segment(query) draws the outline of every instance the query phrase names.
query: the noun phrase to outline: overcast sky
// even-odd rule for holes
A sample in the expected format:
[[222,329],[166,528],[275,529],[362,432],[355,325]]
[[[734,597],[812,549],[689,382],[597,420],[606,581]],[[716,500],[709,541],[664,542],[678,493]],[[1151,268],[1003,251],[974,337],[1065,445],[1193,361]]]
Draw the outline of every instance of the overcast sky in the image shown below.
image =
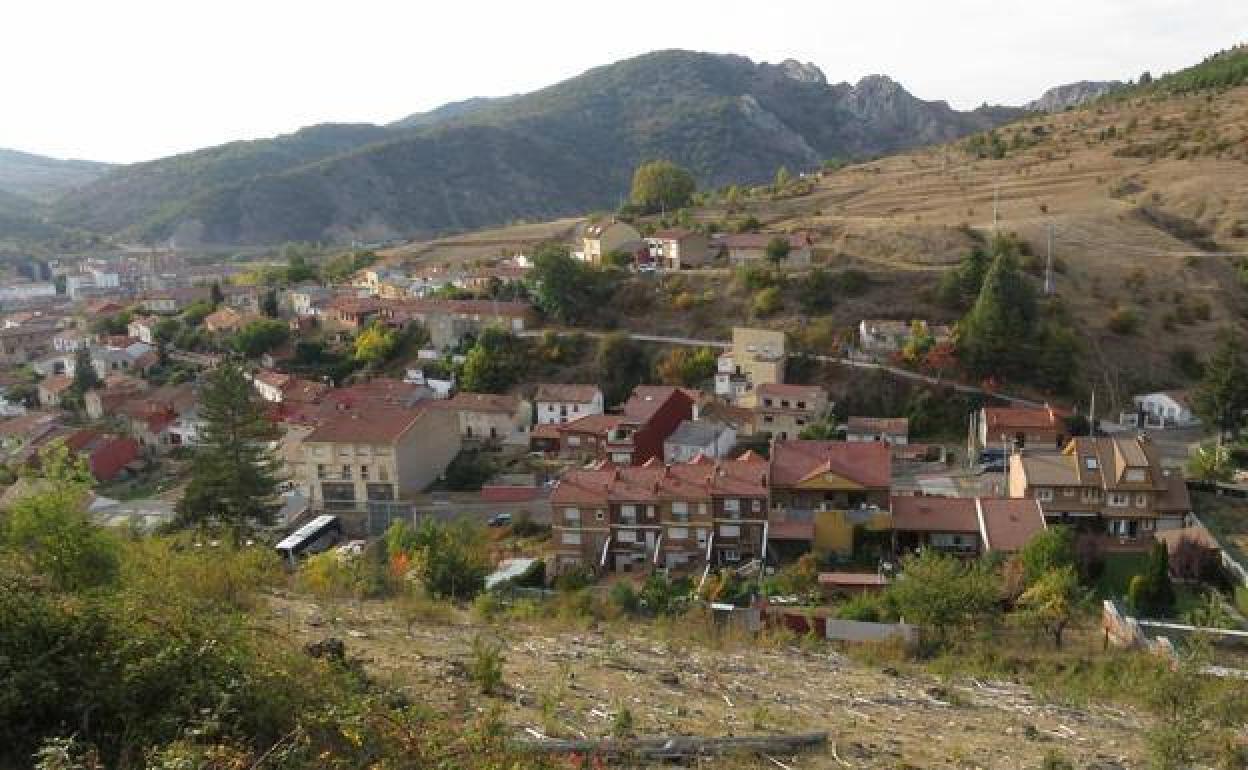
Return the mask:
[[816,63],[832,82],[888,73],[917,96],[968,108],[984,103],[1022,104],[1052,85],[1083,79],[1130,79],[1147,69],[1158,75],[1248,39],[1248,0],[804,0],[675,0],[610,3],[496,0],[299,0],[7,0],[0,9],[0,146],[57,156],[123,162],[152,158],[236,139],[269,136],[324,121],[385,122],[456,99],[529,91],[614,60],[665,47],[730,52],[773,63],[789,57]]

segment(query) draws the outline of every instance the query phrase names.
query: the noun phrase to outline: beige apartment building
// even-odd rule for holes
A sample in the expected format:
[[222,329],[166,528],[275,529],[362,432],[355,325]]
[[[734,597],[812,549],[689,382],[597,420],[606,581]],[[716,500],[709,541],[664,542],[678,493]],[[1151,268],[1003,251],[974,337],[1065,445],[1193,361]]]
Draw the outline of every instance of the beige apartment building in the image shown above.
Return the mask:
[[440,476],[461,448],[458,419],[454,411],[435,408],[409,408],[384,404],[368,404],[330,417],[302,440],[303,478],[307,479],[311,508],[315,510],[363,511],[373,506],[406,499],[423,491]]
[[732,349],[719,356],[715,381],[715,394],[731,402],[735,402],[744,398],[755,388],[761,385],[783,383],[787,350],[786,335],[781,331],[743,327],[734,327]]

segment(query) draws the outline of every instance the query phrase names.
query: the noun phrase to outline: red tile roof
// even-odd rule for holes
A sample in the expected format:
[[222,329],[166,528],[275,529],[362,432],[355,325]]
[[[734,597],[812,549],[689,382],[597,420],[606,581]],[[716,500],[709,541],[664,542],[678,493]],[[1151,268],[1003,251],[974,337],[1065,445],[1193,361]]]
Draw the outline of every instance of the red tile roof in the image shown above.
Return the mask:
[[638,385],[633,391],[631,397],[623,404],[622,411],[625,416],[633,420],[642,421],[648,420],[672,398],[678,394],[682,397],[689,398],[686,389],[669,386]]
[[559,432],[591,433],[597,435],[604,435],[609,431],[617,427],[626,420],[623,416],[611,414],[596,414],[583,417],[557,426]]
[[1046,528],[1046,523],[1038,501],[1024,498],[1003,499],[999,498],[980,498],[979,503],[982,509],[983,523],[982,533],[985,537],[987,549],[998,551],[1013,552],[1020,550],[1035,535]]
[[520,407],[520,400],[517,396],[477,393],[459,392],[452,399],[436,402],[438,406],[458,411],[463,411],[483,413],[498,413],[512,415],[516,413]]
[[995,438],[998,433],[1032,429],[1048,429],[1059,430],[1059,418],[1053,409],[1047,407],[1041,408],[1013,407],[983,407],[989,437]]
[[917,532],[967,532],[979,534],[980,530],[978,515],[974,498],[956,498],[913,496],[891,497],[891,507],[894,529],[898,531]]
[[868,488],[888,488],[891,483],[891,452],[885,444],[873,442],[852,443],[828,441],[790,440],[774,442],[771,456],[773,485],[783,487],[791,487],[815,474],[831,472]]
[[850,416],[847,422],[848,432],[852,433],[908,435],[908,418],[892,418],[860,417]]
[[424,409],[412,409],[381,404],[367,404],[349,410],[340,412],[325,420],[305,438],[305,442],[323,442],[373,444],[392,444],[416,424],[424,413]]

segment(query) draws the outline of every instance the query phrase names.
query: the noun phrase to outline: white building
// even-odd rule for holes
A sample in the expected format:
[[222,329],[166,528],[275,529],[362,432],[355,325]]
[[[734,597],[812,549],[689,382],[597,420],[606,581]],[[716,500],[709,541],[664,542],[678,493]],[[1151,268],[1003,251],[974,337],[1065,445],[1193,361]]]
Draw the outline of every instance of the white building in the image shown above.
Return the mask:
[[133,320],[127,325],[127,334],[131,337],[135,338],[146,344],[151,345],[155,344],[154,327],[156,322],[150,319],[142,318]]
[[688,462],[700,454],[710,459],[725,459],[736,444],[737,438],[736,430],[725,424],[709,420],[684,420],[664,442],[664,462],[668,464]]
[[1135,412],[1122,415],[1122,423],[1136,427],[1151,428],[1159,428],[1192,427],[1198,425],[1200,421],[1193,411],[1189,394],[1185,391],[1172,390],[1138,395],[1133,398]]
[[591,415],[602,414],[604,410],[603,392],[595,385],[571,384],[538,384],[534,399],[537,409],[536,420],[538,424],[558,424],[565,423]]
[[0,286],[0,301],[22,301],[56,296],[57,292],[55,284],[50,282],[31,282],[29,283],[17,283]]

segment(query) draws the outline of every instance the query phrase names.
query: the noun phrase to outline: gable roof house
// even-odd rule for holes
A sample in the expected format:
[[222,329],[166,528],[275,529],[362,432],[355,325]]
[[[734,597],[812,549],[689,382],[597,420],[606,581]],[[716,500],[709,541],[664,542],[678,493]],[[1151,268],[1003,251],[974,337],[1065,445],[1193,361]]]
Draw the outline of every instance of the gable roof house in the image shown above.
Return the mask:
[[604,410],[603,394],[599,386],[580,384],[557,384],[544,383],[537,385],[533,398],[536,409],[536,424],[559,424],[594,414],[601,414]]
[[708,238],[704,233],[684,228],[662,229],[645,238],[649,257],[656,266],[666,270],[678,270],[703,266],[710,260],[712,256]]
[[732,265],[736,266],[767,259],[766,250],[772,240],[778,238],[786,240],[789,246],[789,252],[782,261],[787,265],[796,267],[807,266],[812,263],[814,241],[808,233],[800,232],[791,234],[770,232],[762,233],[740,233],[727,235],[722,239],[728,260]]
[[227,306],[223,306],[203,318],[203,327],[210,333],[227,333],[236,332],[252,321],[258,320],[262,317],[257,314]]
[[129,432],[147,452],[163,453],[179,445],[170,429],[179,418],[187,415],[198,406],[198,395],[190,382],[177,385],[165,385],[121,404],[117,412],[127,424]]
[[727,424],[711,420],[684,420],[664,442],[663,461],[669,463],[688,462],[700,455],[716,460],[726,458],[736,444],[738,432]]
[[1017,448],[1057,449],[1066,441],[1066,428],[1062,416],[1051,407],[983,407],[976,416],[977,424],[972,427],[972,432],[977,436],[980,448],[995,448],[1011,445]]
[[70,390],[73,384],[73,378],[65,375],[54,375],[41,380],[37,385],[37,395],[40,406],[47,408],[55,408],[61,406],[64,397]]
[[892,445],[908,445],[908,418],[883,418],[850,416],[847,422],[846,441],[853,442],[880,441]]
[[771,520],[773,527],[772,539],[794,541],[799,548],[808,548],[814,539],[816,520],[822,512],[887,509],[891,484],[891,452],[883,443],[857,443],[804,440],[773,440],[771,450]]
[[617,251],[636,252],[643,244],[641,233],[633,226],[625,222],[611,221],[610,222],[591,224],[584,228],[581,241],[582,248],[580,254],[584,261],[600,267],[604,262],[604,258]]
[[451,410],[457,414],[460,433],[464,443],[485,446],[528,446],[532,418],[531,403],[516,396],[459,392],[449,399],[437,399],[434,406]]
[[682,387],[639,385],[623,405],[619,414],[592,415],[558,426],[561,449],[565,455],[588,457],[607,460],[616,465],[640,465],[653,458],[662,458],[664,441],[673,433],[681,422],[694,418],[694,401]]
[[85,429],[77,431],[66,438],[66,446],[82,458],[93,477],[98,481],[110,481],[121,475],[128,465],[139,458],[139,445],[133,438],[121,436]]
[[1156,448],[1147,437],[1075,437],[1059,452],[1017,451],[1010,456],[1008,479],[1009,497],[1036,499],[1050,523],[1059,523],[1102,538],[1107,546],[1135,549],[1150,547],[1154,532],[1180,528],[1193,507],[1182,474],[1168,472],[1162,468]]

